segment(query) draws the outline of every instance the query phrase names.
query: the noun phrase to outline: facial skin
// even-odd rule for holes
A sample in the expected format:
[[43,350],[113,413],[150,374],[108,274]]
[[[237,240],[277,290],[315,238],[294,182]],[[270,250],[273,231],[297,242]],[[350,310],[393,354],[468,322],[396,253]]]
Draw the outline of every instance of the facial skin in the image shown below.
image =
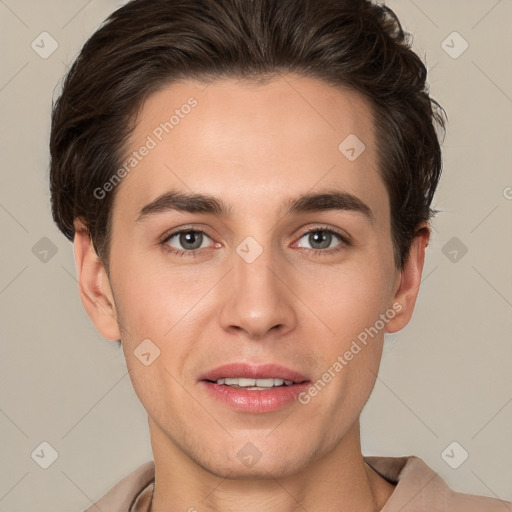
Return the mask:
[[[74,247],[83,304],[102,337],[121,340],[133,386],[147,413],[157,474],[152,512],[173,510],[287,512],[299,510],[331,512],[342,510],[379,511],[395,488],[362,461],[358,418],[373,388],[380,363],[384,332],[397,332],[409,322],[418,292],[429,230],[425,225],[415,237],[405,269],[398,271],[394,267],[388,195],[376,165],[377,157],[371,112],[365,100],[355,92],[332,87],[315,79],[286,75],[261,86],[228,79],[217,80],[209,85],[188,81],[173,84],[152,95],[144,105],[126,153],[139,149],[156,127],[192,96],[198,103],[123,180],[115,192],[110,281],[84,232],[76,232]],[[275,412],[253,414],[234,410],[207,395],[198,380],[200,374],[230,362],[276,363],[301,372],[316,382],[350,347],[359,334],[374,324],[394,304],[402,308],[325,387],[305,405],[296,402]],[[215,196],[232,209],[229,217],[169,210],[137,221],[140,209],[171,188],[184,193],[201,193]],[[371,208],[373,221],[361,212],[342,210],[313,211],[286,215],[283,203],[300,195],[330,189],[353,194]],[[207,232],[194,256],[178,256],[166,251],[160,241],[181,227]],[[351,133],[365,143],[366,150],[352,162],[337,147]],[[334,235],[325,244],[340,251],[326,255],[320,239],[306,233],[312,228],[333,230],[351,238],[348,245]],[[146,367],[133,352],[147,338],[160,349],[160,356]],[[262,247],[262,253],[250,264],[235,251],[248,235]],[[249,442],[262,453],[258,462],[249,468],[236,455]],[[175,236],[167,241],[167,248],[190,252],[194,242]]]

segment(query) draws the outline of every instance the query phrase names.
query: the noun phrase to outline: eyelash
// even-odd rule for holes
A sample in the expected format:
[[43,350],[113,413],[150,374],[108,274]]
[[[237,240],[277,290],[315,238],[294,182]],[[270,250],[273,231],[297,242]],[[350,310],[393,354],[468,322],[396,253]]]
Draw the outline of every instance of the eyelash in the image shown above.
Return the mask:
[[[312,233],[321,232],[329,233],[338,238],[341,243],[338,245],[329,249],[311,249],[307,247],[303,248],[312,256],[331,255],[339,252],[346,246],[351,245],[347,237],[335,230],[324,226],[315,226],[315,227],[304,232],[299,238],[299,240],[305,236]],[[195,258],[201,249],[194,249],[190,251],[185,251],[172,248],[166,243],[172,238],[182,233],[201,233],[210,238],[206,232],[201,229],[184,228],[165,235],[164,239],[160,241],[160,244],[164,250],[175,256],[185,257],[191,257]]]

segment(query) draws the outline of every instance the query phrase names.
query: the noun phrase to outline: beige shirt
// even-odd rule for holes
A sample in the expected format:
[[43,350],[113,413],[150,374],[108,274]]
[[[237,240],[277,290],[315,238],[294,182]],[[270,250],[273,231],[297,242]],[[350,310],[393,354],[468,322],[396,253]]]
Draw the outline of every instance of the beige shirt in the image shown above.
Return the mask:
[[[364,460],[378,473],[396,486],[394,492],[380,512],[512,512],[512,502],[491,498],[453,492],[447,485],[423,460],[415,456],[397,457],[365,456]],[[154,461],[148,461],[119,482],[97,502],[83,512],[148,512],[152,499],[154,484]]]

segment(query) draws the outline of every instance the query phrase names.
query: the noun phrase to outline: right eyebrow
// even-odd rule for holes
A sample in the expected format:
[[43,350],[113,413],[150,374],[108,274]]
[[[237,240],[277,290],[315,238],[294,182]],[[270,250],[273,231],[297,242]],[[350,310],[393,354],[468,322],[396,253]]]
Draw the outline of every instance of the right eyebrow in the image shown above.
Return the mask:
[[221,217],[226,217],[230,215],[232,210],[219,198],[206,194],[182,192],[171,190],[159,196],[141,209],[137,218],[137,222],[145,220],[148,217],[173,210],[191,213],[202,213],[215,215]]

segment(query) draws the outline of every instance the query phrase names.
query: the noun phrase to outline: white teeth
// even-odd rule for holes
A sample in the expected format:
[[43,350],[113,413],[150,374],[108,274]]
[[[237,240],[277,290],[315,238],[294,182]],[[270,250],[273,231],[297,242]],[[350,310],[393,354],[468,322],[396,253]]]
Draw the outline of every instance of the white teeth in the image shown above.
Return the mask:
[[242,378],[221,378],[215,382],[220,385],[225,385],[243,387],[255,387],[264,389],[283,385],[283,383],[288,386],[294,383],[290,380],[277,379],[271,378],[260,379]]

